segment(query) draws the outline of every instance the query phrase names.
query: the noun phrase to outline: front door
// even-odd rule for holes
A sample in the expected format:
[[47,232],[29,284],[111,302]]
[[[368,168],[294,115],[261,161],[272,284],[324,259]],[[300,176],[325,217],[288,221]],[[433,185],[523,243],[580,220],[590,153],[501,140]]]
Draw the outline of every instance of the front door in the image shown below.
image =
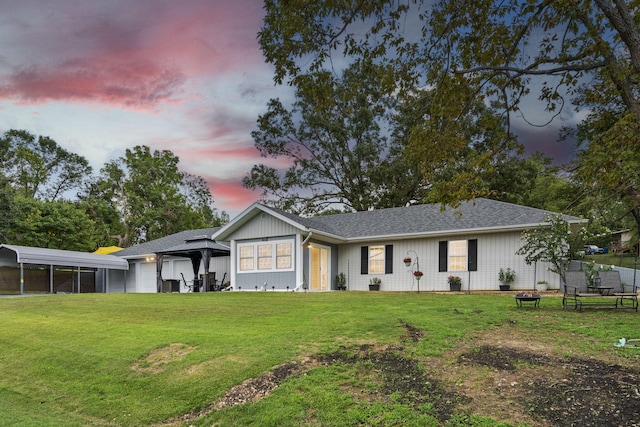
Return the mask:
[[326,290],[330,289],[330,273],[329,268],[330,252],[330,248],[324,247],[314,246],[310,248],[310,290]]

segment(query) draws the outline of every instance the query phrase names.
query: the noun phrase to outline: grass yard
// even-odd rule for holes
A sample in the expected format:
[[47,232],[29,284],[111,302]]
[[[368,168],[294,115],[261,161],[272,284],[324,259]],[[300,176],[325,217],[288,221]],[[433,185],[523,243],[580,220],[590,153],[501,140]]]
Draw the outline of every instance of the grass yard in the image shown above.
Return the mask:
[[[135,426],[159,425],[232,426],[338,426],[369,425],[462,426],[559,425],[556,413],[572,413],[565,407],[539,403],[530,391],[543,386],[547,396],[551,386],[535,382],[547,375],[556,375],[569,359],[605,364],[628,382],[639,374],[640,349],[613,347],[619,338],[640,338],[640,314],[633,311],[607,310],[564,311],[558,296],[544,296],[539,309],[517,308],[511,293],[465,294],[358,292],[307,293],[233,292],[196,294],[105,294],[59,295],[0,298],[0,417],[3,426]],[[639,417],[640,397],[637,381],[625,401],[615,408],[620,417]],[[587,410],[591,420],[599,419]],[[602,417],[611,415],[602,408]],[[488,360],[500,361],[493,367]]]

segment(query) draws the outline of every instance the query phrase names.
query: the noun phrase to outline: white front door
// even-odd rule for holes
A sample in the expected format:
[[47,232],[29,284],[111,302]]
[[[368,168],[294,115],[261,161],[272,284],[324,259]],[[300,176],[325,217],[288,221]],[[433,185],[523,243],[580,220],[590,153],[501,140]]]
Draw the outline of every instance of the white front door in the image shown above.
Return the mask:
[[329,267],[330,253],[330,247],[314,246],[310,248],[310,290],[330,290],[330,271]]

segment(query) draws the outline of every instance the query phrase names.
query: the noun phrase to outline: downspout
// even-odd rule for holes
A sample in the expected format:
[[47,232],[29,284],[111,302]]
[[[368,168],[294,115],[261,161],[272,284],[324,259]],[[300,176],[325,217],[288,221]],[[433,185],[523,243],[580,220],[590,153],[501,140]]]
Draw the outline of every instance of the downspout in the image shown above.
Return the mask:
[[306,244],[310,239],[313,233],[311,232],[313,231],[310,231],[306,238],[302,241],[301,245],[304,249],[304,247]]

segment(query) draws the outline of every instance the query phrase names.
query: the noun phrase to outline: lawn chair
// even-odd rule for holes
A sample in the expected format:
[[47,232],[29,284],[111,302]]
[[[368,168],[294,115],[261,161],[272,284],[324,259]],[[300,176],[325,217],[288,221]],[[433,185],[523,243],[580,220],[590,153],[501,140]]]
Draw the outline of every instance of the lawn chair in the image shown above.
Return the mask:
[[599,296],[600,294],[588,293],[588,284],[586,276],[583,271],[565,271],[564,290],[562,304],[563,308],[567,306],[570,301],[571,301],[574,308],[578,308],[579,298],[585,296]]
[[616,297],[616,306],[624,307],[624,301],[626,300],[631,301],[631,307],[627,306],[624,308],[631,308],[638,311],[637,286],[632,286],[626,285],[621,282],[619,271],[600,271],[598,275],[600,279],[600,286],[612,287],[611,294]]

